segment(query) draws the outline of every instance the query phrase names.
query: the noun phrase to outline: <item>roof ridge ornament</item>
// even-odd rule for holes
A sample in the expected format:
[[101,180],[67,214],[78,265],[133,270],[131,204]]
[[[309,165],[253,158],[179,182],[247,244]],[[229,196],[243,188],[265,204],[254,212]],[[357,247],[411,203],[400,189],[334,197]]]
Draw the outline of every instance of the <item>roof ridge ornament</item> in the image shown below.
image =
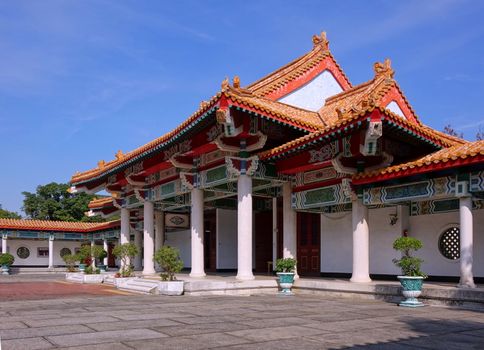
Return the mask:
[[240,80],[239,76],[235,75],[237,76],[234,76],[233,81],[233,86],[235,89],[239,89],[240,87]]
[[229,88],[230,86],[229,79],[228,77],[224,77],[226,78],[222,81],[221,86],[222,90],[225,90]]
[[325,51],[329,50],[329,42],[327,38],[327,35],[325,31],[324,31],[319,35],[313,35],[312,39],[313,43],[313,47],[315,48],[319,46],[320,47]]
[[115,155],[116,160],[120,160],[124,158],[124,155],[122,150],[118,150],[116,154]]
[[391,67],[391,60],[387,57],[384,62],[378,62],[374,63],[374,67],[375,77],[380,77],[382,76],[386,78],[391,79],[393,78],[395,72],[394,71]]
[[106,163],[104,160],[100,160],[98,163],[98,167],[99,169],[103,169],[105,167]]

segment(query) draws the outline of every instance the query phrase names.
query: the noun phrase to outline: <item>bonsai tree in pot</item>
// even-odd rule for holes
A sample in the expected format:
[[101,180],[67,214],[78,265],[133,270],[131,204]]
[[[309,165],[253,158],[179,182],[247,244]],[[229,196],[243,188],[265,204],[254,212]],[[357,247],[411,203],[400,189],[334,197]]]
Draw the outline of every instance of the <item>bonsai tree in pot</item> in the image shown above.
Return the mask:
[[106,272],[106,270],[107,266],[104,264],[104,260],[108,255],[109,254],[105,251],[107,250],[102,249],[99,256],[98,255],[98,259],[99,261],[98,266],[101,272]]
[[2,274],[7,275],[9,274],[10,267],[13,263],[15,259],[13,255],[9,253],[3,253],[1,254],[0,255],[0,263]]
[[402,257],[399,259],[393,259],[393,263],[402,270],[402,276],[397,276],[403,288],[402,294],[407,298],[399,304],[400,306],[413,307],[423,306],[423,303],[419,302],[417,298],[421,293],[423,281],[423,279],[427,277],[421,270],[422,259],[412,256],[412,252],[420,249],[424,246],[421,241],[412,237],[404,236],[396,239],[393,244],[393,248],[401,253]]
[[295,269],[297,262],[294,258],[283,258],[281,259],[277,259],[276,262],[275,270],[277,273],[279,280],[279,284],[281,288],[280,295],[292,295],[291,289],[294,282]]
[[87,265],[91,265],[91,249],[90,245],[82,245],[79,251],[76,255],[78,256],[79,265],[79,269],[82,274],[85,270]]
[[76,270],[76,262],[78,262],[80,260],[78,255],[76,254],[67,254],[63,256],[62,257],[63,261],[65,262],[67,271],[70,272],[75,272]]
[[158,263],[163,270],[164,271],[160,274],[162,281],[176,281],[175,273],[179,273],[183,268],[184,264],[180,257],[180,253],[179,249],[166,245],[165,245],[156,252],[154,256],[154,261]]
[[119,245],[115,246],[113,250],[113,255],[120,259],[121,263],[121,267],[119,273],[121,277],[130,277],[133,273],[133,267],[131,264],[132,259],[139,253],[138,249],[135,244],[131,243],[126,243]]

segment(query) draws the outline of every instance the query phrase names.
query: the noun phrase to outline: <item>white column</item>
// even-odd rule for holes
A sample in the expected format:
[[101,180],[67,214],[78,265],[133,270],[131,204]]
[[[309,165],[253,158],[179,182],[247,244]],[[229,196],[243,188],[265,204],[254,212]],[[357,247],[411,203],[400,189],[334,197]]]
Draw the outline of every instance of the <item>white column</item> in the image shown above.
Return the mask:
[[130,243],[130,214],[128,209],[126,208],[121,208],[121,225],[120,240],[120,244]]
[[[297,212],[292,208],[291,201],[291,197],[292,191],[290,182],[285,182],[283,185],[283,258],[290,258],[297,259]],[[296,267],[295,274],[295,278],[299,278],[297,271],[297,265]]]
[[134,270],[138,271],[142,270],[142,261],[141,256],[143,237],[143,233],[139,231],[135,231],[134,238],[134,243],[138,249],[138,253],[134,258]]
[[238,184],[237,188],[238,198],[238,205],[237,216],[238,214],[237,226],[238,230],[237,235],[238,270],[236,278],[239,280],[250,280],[254,279],[252,268],[252,227],[253,229],[252,218],[253,214],[252,209],[252,180],[250,176],[241,174],[238,178]]
[[272,252],[273,260],[272,258],[273,264],[273,268],[275,268],[275,266],[277,258],[277,243],[278,245],[277,239],[278,235],[278,231],[277,222],[278,224],[277,215],[277,197],[273,197],[272,202],[272,221],[273,225],[272,234],[273,232],[272,239]]
[[[160,211],[155,211],[155,252],[159,250],[163,245],[164,241],[164,212]],[[156,266],[159,270],[159,267],[157,263]]]
[[2,254],[7,253],[7,236],[6,234],[2,234]]
[[143,269],[143,275],[155,274],[154,263],[153,259],[154,251],[154,207],[153,202],[145,201],[144,204],[144,229],[143,233],[144,243],[143,247],[144,251],[143,260],[144,258]]
[[474,281],[472,267],[473,269],[473,225],[472,202],[472,197],[463,197],[459,199],[460,206],[459,210],[460,216],[460,276],[459,287],[466,288],[476,288]]
[[49,235],[49,239],[48,246],[49,250],[48,263],[48,267],[49,269],[53,269],[54,268],[54,264],[53,260],[54,256],[54,235]]
[[204,269],[204,217],[203,219],[204,211],[203,190],[197,188],[191,189],[191,268],[190,277],[202,277],[206,276]]
[[[94,256],[91,255],[91,261],[92,261],[91,265],[93,268],[94,269],[96,265],[95,264],[95,260]],[[92,253],[92,249],[95,245],[95,241],[93,240],[91,240],[91,251]]]
[[352,276],[350,280],[352,282],[370,282],[371,280],[369,276],[369,238],[368,215],[368,209],[359,199],[352,201],[352,216],[353,238],[353,267]]
[[106,252],[107,253],[108,253],[104,259],[103,261],[103,265],[105,265],[107,269],[108,261],[108,257],[109,253],[108,246],[108,242],[106,238],[104,238],[103,243],[103,248]]

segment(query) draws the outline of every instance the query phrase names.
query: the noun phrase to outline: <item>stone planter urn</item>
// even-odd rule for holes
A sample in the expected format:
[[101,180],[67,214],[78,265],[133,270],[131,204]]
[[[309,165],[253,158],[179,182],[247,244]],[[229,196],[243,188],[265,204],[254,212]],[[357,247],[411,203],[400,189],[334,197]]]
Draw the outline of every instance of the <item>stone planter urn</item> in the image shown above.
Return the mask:
[[1,271],[3,275],[9,275],[10,268],[9,265],[2,265],[1,267]]
[[402,294],[406,299],[398,304],[399,306],[410,307],[420,307],[425,305],[417,299],[421,294],[422,286],[424,277],[420,276],[397,276],[402,286]]
[[291,289],[294,283],[294,279],[295,273],[293,272],[277,272],[278,280],[281,290],[280,294],[283,295],[293,295]]
[[100,270],[100,272],[106,272],[107,268],[107,266],[103,264],[98,264],[97,266]]
[[81,273],[85,273],[84,272],[86,268],[86,264],[80,263],[79,266],[79,270]]

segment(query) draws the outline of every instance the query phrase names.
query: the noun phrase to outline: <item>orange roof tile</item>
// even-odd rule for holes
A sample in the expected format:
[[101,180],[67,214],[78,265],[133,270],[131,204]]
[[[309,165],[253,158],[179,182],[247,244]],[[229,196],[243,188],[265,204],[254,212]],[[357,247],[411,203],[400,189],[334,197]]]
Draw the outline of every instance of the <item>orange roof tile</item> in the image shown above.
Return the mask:
[[113,204],[113,198],[111,197],[104,197],[100,198],[94,199],[89,202],[88,207],[90,209],[101,208],[107,206],[112,206]]
[[[484,140],[481,141],[469,142],[462,144],[458,144],[452,147],[446,148],[425,156],[413,161],[376,170],[362,173],[354,175],[353,178],[356,183],[375,178],[385,175],[400,175],[409,176],[418,173],[432,171],[432,167],[436,165],[444,165],[444,168],[449,168],[455,166],[455,163],[464,159],[466,164],[470,163],[474,160],[481,162],[484,160]],[[404,174],[407,170],[409,172]]]
[[120,226],[120,220],[100,223],[78,222],[51,221],[45,220],[12,219],[0,219],[0,229],[28,230],[37,231],[52,231],[75,232],[85,233],[86,232],[94,232],[116,227]]
[[313,35],[313,49],[309,52],[253,83],[245,87],[257,96],[266,96],[286,85],[290,82],[295,80],[310,70],[323,60],[327,58],[331,58],[338,69],[341,75],[350,87],[351,83],[334,59],[329,50],[329,43],[326,38],[326,33],[322,32],[321,36]]

